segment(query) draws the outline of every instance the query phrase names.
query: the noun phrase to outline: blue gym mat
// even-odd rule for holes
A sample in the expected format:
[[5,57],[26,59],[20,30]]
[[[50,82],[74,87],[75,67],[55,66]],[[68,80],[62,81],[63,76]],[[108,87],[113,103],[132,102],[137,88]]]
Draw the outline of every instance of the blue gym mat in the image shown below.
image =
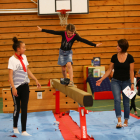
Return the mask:
[[[0,140],[14,140],[12,139],[21,140],[56,140],[64,140],[58,127],[54,125],[54,121],[56,121],[55,117],[54,116],[52,111],[46,111],[44,112],[40,112],[28,113],[27,120],[27,131],[31,136],[23,136],[20,134],[16,134],[17,138],[9,136],[12,135],[13,135],[13,114],[8,114],[0,113]],[[19,116],[18,127],[18,128],[21,133],[21,115]]]
[[107,91],[112,91],[111,88],[111,86],[110,81],[108,77],[102,81],[101,85],[100,86],[96,86],[96,81],[100,79],[101,77],[96,78],[92,77],[88,77],[86,81],[86,82],[90,83],[89,84],[93,95],[95,91],[96,92]]
[[[140,140],[140,120],[137,119],[130,116],[128,127],[124,127],[119,129],[116,129],[117,119],[115,115],[115,111],[104,111],[102,112],[88,112],[90,113],[86,115],[87,127],[87,132],[89,136],[94,136],[92,137],[96,140]],[[70,111],[70,115],[75,122],[80,126],[79,116],[79,112],[74,111]],[[124,114],[122,111],[122,122],[124,122],[123,116]]]

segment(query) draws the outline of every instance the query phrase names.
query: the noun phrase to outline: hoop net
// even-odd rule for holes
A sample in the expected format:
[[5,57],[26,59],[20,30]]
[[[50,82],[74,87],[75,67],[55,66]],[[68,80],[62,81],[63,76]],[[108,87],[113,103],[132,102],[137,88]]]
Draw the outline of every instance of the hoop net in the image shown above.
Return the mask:
[[58,15],[60,20],[60,25],[62,26],[66,26],[67,25],[67,21],[69,14],[70,13],[66,13],[71,10],[61,9],[63,10],[57,10],[58,13],[59,11]]

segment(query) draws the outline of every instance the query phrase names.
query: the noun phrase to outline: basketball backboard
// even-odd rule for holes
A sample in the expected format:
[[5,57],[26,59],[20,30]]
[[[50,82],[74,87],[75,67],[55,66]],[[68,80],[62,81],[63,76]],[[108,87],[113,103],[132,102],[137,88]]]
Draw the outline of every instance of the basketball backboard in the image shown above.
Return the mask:
[[38,15],[54,15],[58,14],[57,10],[65,9],[67,10],[71,10],[67,13],[72,14],[88,14],[89,12],[89,0],[38,0]]

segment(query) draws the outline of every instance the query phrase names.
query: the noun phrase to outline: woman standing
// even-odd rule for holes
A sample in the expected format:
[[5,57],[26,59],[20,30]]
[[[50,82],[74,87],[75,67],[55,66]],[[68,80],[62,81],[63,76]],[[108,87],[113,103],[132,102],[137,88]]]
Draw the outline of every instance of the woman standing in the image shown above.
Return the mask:
[[[32,73],[28,67],[29,64],[28,63],[26,55],[24,55],[25,49],[26,51],[25,44],[25,43],[21,41],[17,41],[19,40],[15,37],[13,39],[14,45],[13,43],[13,48],[15,52],[15,54],[9,58],[8,68],[9,70],[9,79],[11,86],[11,93],[13,98],[14,104],[13,122],[13,129],[14,133],[19,133],[17,126],[18,122],[19,115],[20,109],[21,107],[21,116],[22,134],[24,136],[32,136],[26,132],[27,111],[27,110],[29,95],[29,88],[28,84],[30,81],[28,77],[28,75],[33,79],[35,80],[38,87],[40,88],[41,86],[37,79],[36,78]],[[21,101],[21,106],[20,104]]]
[[134,61],[133,56],[127,53],[127,50],[129,46],[128,41],[125,39],[121,39],[117,41],[119,42],[118,43],[117,48],[118,53],[112,56],[111,61],[110,67],[109,68],[101,79],[99,79],[96,83],[97,86],[101,86],[100,85],[105,78],[109,76],[113,68],[114,70],[114,72],[113,77],[111,82],[111,86],[114,98],[115,111],[118,122],[116,128],[120,128],[123,126],[125,127],[128,126],[129,112],[130,112],[129,103],[129,98],[122,92],[124,109],[124,118],[125,120],[123,125],[122,125],[121,116],[121,97],[120,99],[121,91],[122,91],[128,86],[131,87],[131,90],[134,90]]

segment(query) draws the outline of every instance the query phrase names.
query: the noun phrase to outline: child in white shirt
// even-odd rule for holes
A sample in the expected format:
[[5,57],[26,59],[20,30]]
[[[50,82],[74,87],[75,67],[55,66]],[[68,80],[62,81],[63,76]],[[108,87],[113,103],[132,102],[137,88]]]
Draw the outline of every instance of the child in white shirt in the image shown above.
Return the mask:
[[[29,86],[28,84],[30,81],[28,77],[28,75],[33,79],[35,80],[38,87],[41,88],[41,86],[37,79],[36,78],[32,73],[28,67],[29,63],[28,63],[26,55],[24,55],[25,49],[26,51],[25,44],[25,43],[21,41],[17,41],[19,40],[15,37],[13,39],[14,45],[13,43],[13,48],[15,52],[15,54],[9,58],[8,68],[9,70],[9,79],[11,86],[11,93],[13,98],[14,104],[13,122],[13,127],[14,133],[19,133],[17,126],[18,122],[19,115],[20,109],[21,107],[21,119],[22,131],[22,135],[27,136],[32,136],[26,132],[27,113],[27,109],[29,96]],[[21,106],[20,104],[21,101]]]

